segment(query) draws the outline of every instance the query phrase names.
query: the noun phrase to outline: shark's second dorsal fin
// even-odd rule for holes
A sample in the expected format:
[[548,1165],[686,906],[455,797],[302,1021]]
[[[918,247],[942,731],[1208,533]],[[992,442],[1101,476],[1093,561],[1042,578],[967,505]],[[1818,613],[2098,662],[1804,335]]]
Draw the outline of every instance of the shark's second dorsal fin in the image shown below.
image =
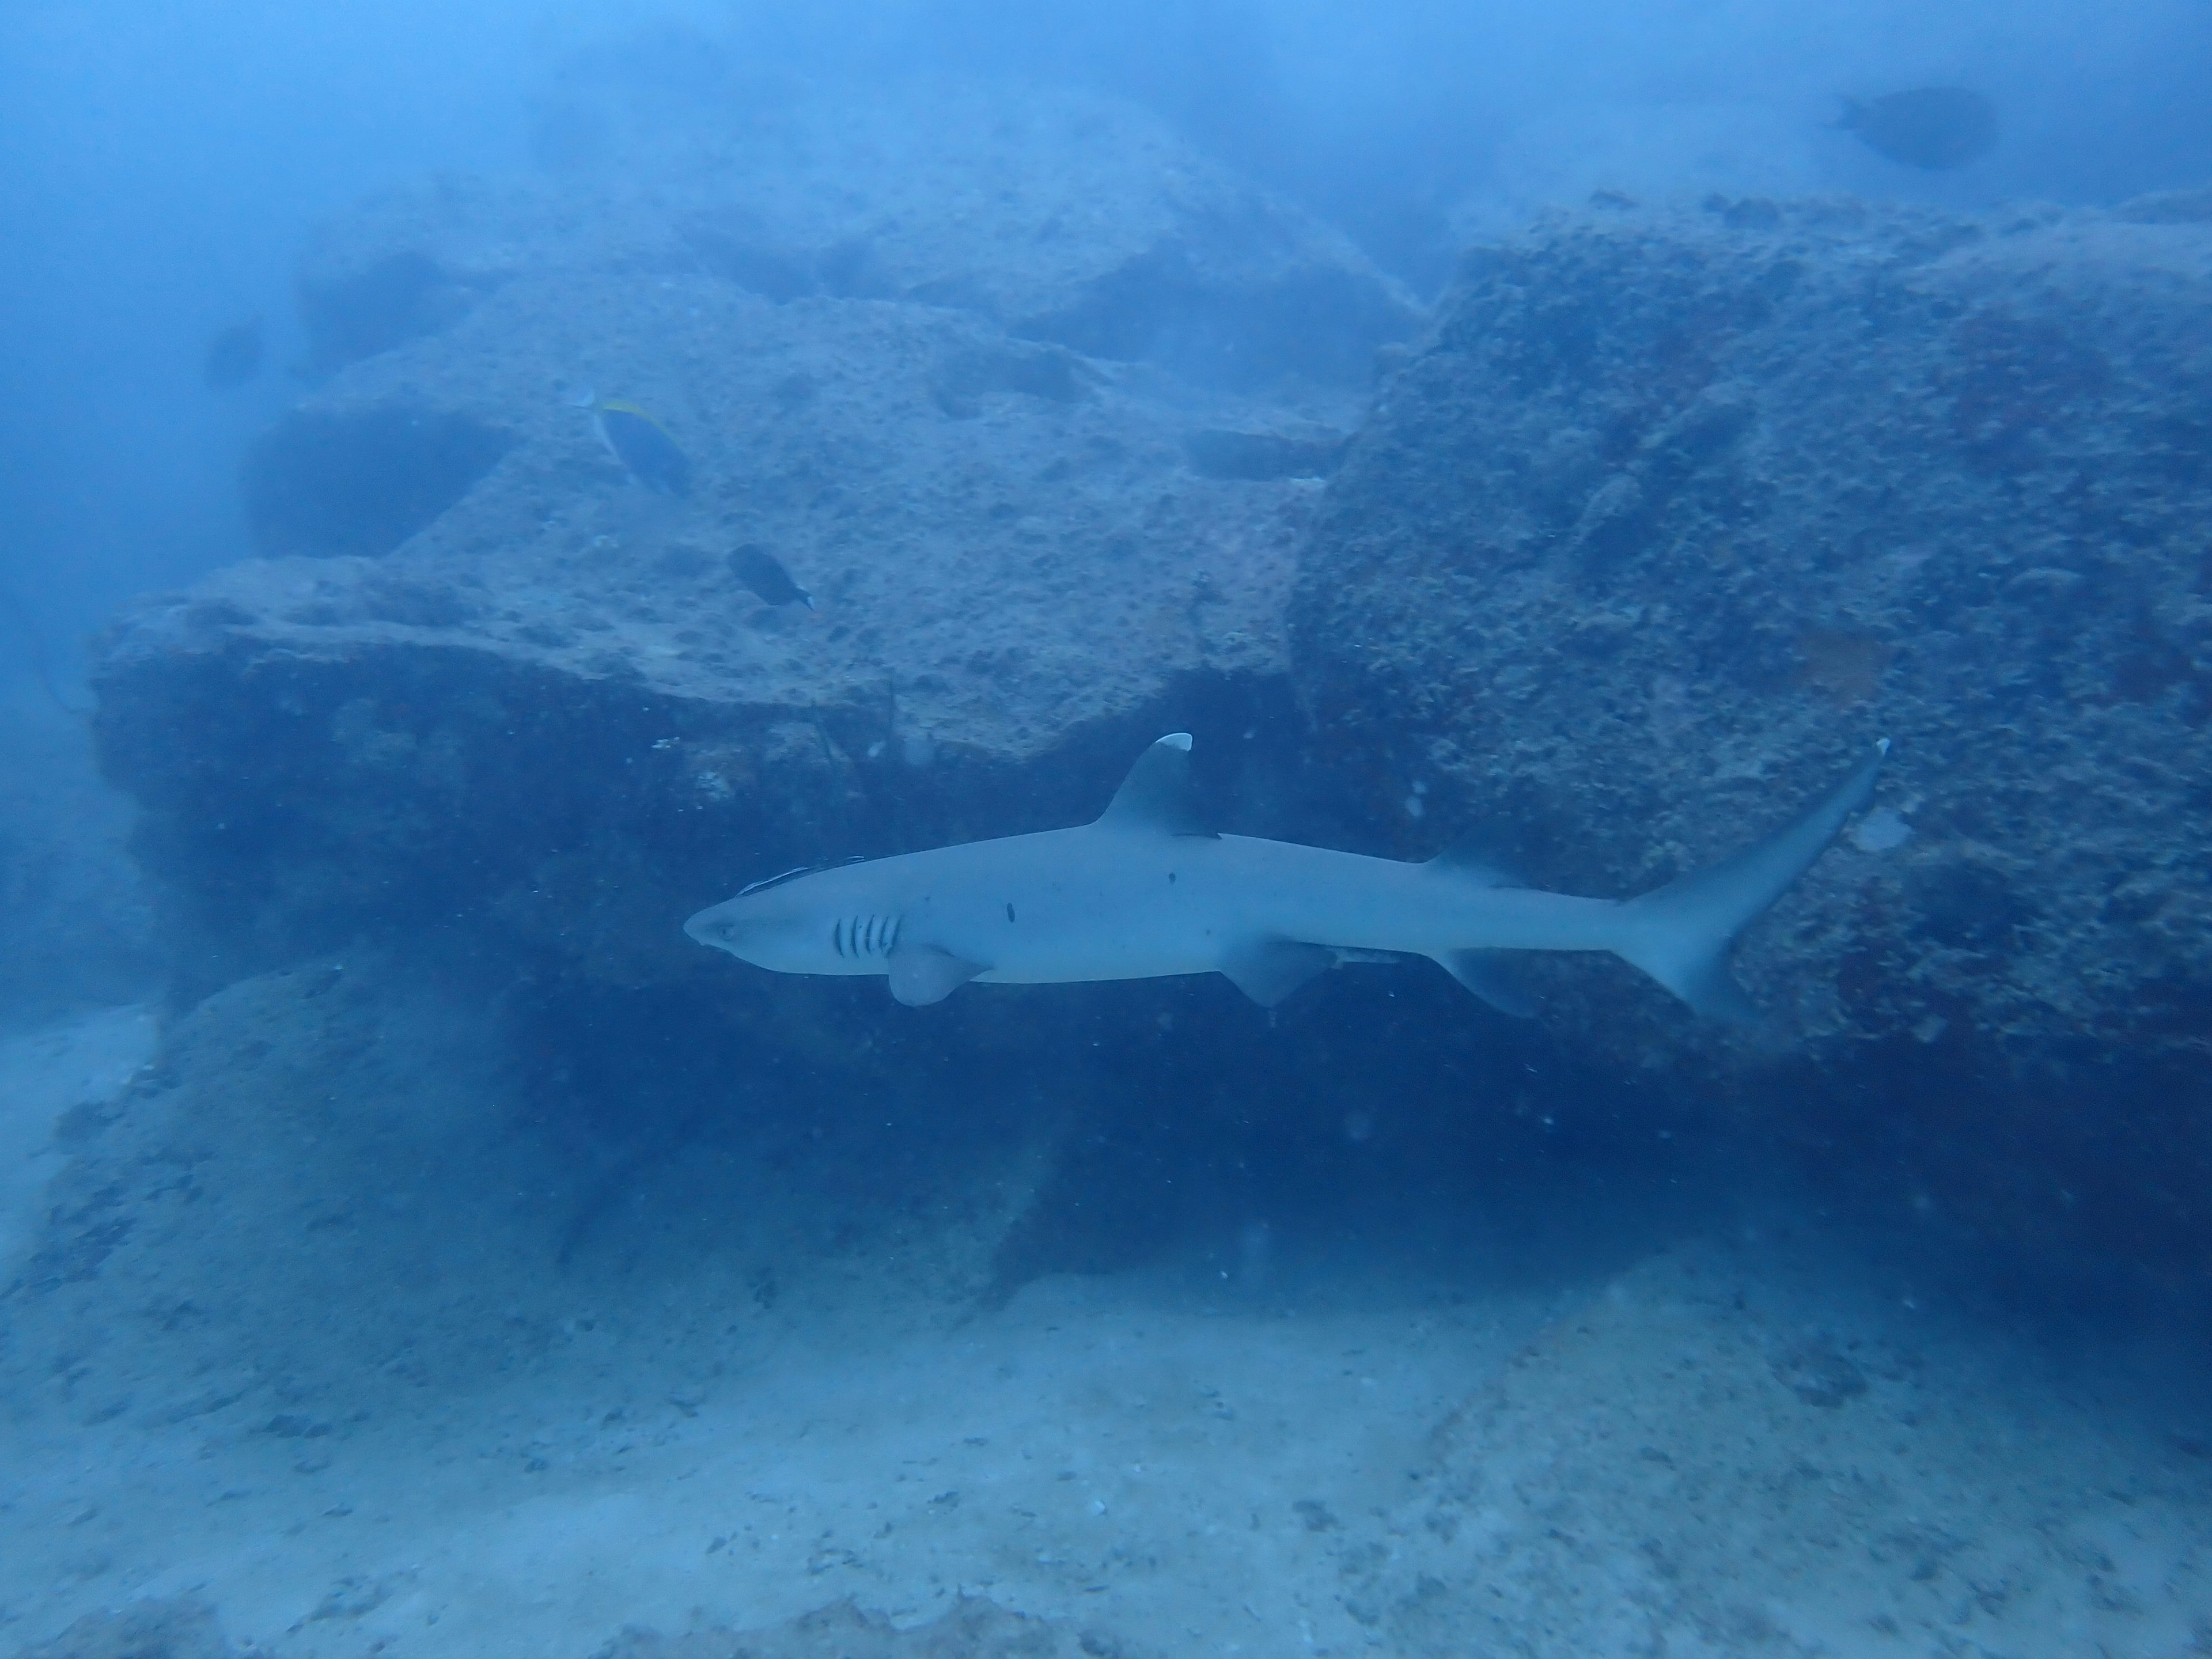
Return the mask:
[[1168,835],[1211,836],[1216,833],[1200,816],[1189,775],[1190,734],[1177,732],[1158,738],[1139,758],[1097,822],[1101,826]]

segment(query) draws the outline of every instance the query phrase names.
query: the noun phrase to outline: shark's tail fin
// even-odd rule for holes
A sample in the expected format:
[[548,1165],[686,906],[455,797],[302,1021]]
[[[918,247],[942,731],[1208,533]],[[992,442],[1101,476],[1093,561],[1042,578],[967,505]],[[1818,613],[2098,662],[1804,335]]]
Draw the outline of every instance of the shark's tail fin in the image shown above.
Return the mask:
[[1728,970],[1728,957],[1737,935],[1788,890],[1828,845],[1847,818],[1869,803],[1890,744],[1886,738],[1850,775],[1783,830],[1727,860],[1622,904],[1623,938],[1614,952],[1649,975],[1706,1018],[1744,1024],[1758,1023],[1757,1011]]

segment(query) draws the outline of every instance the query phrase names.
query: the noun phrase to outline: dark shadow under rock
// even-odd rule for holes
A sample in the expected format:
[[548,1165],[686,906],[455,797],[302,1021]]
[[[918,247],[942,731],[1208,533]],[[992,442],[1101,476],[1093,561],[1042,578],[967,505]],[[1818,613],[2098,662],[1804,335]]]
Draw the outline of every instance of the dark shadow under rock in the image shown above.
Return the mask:
[[310,368],[326,374],[448,327],[465,313],[481,295],[476,285],[453,276],[434,259],[416,249],[392,252],[358,268],[325,276],[304,276],[299,286],[299,310],[308,341]]
[[256,442],[247,459],[245,480],[246,514],[257,547],[265,556],[380,555],[389,552],[459,501],[506,453],[510,439],[495,427],[453,412],[400,406],[374,406],[340,413],[295,412]]

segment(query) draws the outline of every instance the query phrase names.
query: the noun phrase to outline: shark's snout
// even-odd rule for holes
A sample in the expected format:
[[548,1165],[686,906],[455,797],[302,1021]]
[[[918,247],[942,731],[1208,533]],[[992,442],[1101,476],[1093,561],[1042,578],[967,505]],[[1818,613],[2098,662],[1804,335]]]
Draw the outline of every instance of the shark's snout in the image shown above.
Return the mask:
[[731,951],[737,928],[734,920],[728,915],[726,905],[717,905],[695,913],[684,925],[685,933],[697,944]]

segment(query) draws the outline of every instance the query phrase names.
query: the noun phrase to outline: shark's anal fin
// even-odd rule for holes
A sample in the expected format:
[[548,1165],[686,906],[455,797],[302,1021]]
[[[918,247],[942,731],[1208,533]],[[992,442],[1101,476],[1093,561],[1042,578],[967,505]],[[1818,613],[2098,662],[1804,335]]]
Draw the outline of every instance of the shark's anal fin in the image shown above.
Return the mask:
[[1139,758],[1097,822],[1099,826],[1166,835],[1211,836],[1215,833],[1199,813],[1189,774],[1190,735],[1177,732],[1158,739]]
[[1219,970],[1251,1000],[1266,1008],[1276,1006],[1307,982],[1336,964],[1338,954],[1328,947],[1281,939],[1255,940],[1230,951]]
[[1533,1018],[1538,1012],[1535,998],[1520,982],[1509,961],[1511,952],[1484,949],[1465,949],[1442,955],[1437,959],[1466,989],[1500,1012],[1516,1018]]
[[924,1006],[942,1000],[952,992],[985,970],[983,967],[963,960],[933,945],[903,943],[892,951],[889,959],[890,991],[899,1003],[911,1006]]

